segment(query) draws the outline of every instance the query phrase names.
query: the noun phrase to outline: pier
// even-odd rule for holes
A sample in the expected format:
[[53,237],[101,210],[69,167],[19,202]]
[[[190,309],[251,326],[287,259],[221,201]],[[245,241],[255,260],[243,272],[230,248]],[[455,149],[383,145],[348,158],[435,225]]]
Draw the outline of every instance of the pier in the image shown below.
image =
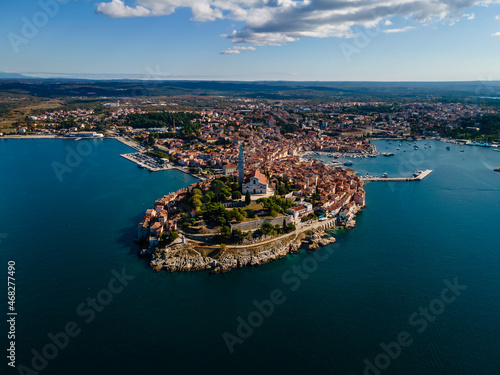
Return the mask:
[[393,181],[421,181],[433,172],[432,170],[425,170],[417,176],[415,177],[403,178],[379,177],[367,176],[369,177],[361,177],[362,180],[366,182],[371,181],[382,181],[386,182]]
[[207,178],[200,174],[191,173],[187,167],[176,166],[170,163],[163,165],[159,164],[156,159],[143,153],[134,153],[130,154],[120,154],[120,156],[128,160],[133,162],[137,165],[141,165],[143,168],[153,172],[165,171],[175,169],[192,176],[201,180],[206,180]]

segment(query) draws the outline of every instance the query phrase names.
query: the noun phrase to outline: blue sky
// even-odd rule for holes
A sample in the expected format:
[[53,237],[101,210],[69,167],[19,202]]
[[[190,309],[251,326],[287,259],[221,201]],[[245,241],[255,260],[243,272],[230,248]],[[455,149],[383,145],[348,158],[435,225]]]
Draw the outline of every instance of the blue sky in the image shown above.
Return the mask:
[[[38,1],[21,0],[9,2],[2,0],[0,17],[0,71],[77,77],[145,77],[155,79],[272,80],[385,81],[500,80],[500,70],[500,31],[500,4],[495,1],[481,1],[488,6],[475,5],[480,1],[382,0],[337,1],[333,0],[139,0],[78,0],[65,0],[54,7],[55,0],[41,0],[53,7],[44,9]],[[25,26],[27,21],[36,25],[31,30]]]

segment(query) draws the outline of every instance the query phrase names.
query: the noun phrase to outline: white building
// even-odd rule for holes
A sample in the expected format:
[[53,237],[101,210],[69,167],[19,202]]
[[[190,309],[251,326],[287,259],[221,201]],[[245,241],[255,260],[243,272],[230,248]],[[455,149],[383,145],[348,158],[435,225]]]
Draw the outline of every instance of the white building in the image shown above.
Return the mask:
[[307,213],[312,212],[312,204],[311,204],[307,202],[302,202],[299,206],[291,207],[288,211],[288,213],[292,215],[294,220],[296,220],[300,217]]
[[242,192],[244,196],[248,192],[251,194],[268,194],[268,183],[267,179],[263,174],[258,171],[254,171],[249,175],[245,181],[242,186]]

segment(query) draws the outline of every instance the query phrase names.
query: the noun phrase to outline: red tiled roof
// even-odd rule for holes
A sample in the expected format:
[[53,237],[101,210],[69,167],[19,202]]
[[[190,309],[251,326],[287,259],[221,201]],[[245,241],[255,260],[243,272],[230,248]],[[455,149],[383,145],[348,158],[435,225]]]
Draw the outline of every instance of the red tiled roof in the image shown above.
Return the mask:
[[302,205],[300,206],[298,206],[290,208],[289,210],[292,211],[296,212],[301,211],[305,209],[306,209],[306,207]]
[[253,177],[257,177],[260,183],[264,184],[268,184],[268,181],[265,175],[264,175],[257,170],[254,170],[256,171],[250,173],[247,177],[247,181],[249,181],[249,179]]

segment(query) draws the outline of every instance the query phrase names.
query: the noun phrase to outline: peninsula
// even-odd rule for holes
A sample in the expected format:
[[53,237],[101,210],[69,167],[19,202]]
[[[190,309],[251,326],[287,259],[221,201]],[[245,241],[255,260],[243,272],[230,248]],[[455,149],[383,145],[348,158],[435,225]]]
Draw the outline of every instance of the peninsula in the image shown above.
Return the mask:
[[[256,140],[248,139],[246,146],[234,144],[226,150],[228,155],[237,154],[237,164],[225,164],[221,176],[211,176],[184,189],[171,193],[156,201],[154,207],[148,210],[138,227],[137,241],[145,245],[139,255],[151,257],[150,265],[156,270],[181,271],[210,270],[214,272],[223,272],[248,265],[260,265],[296,252],[301,248],[313,251],[336,240],[327,233],[338,225],[348,228],[355,226],[355,214],[365,206],[365,193],[362,181],[352,169],[332,168],[315,159],[304,160],[296,154],[301,151],[301,142],[296,142],[298,149],[284,147],[278,142],[265,144],[266,152],[257,152],[262,144]],[[369,143],[358,141],[360,153],[374,151]]]

